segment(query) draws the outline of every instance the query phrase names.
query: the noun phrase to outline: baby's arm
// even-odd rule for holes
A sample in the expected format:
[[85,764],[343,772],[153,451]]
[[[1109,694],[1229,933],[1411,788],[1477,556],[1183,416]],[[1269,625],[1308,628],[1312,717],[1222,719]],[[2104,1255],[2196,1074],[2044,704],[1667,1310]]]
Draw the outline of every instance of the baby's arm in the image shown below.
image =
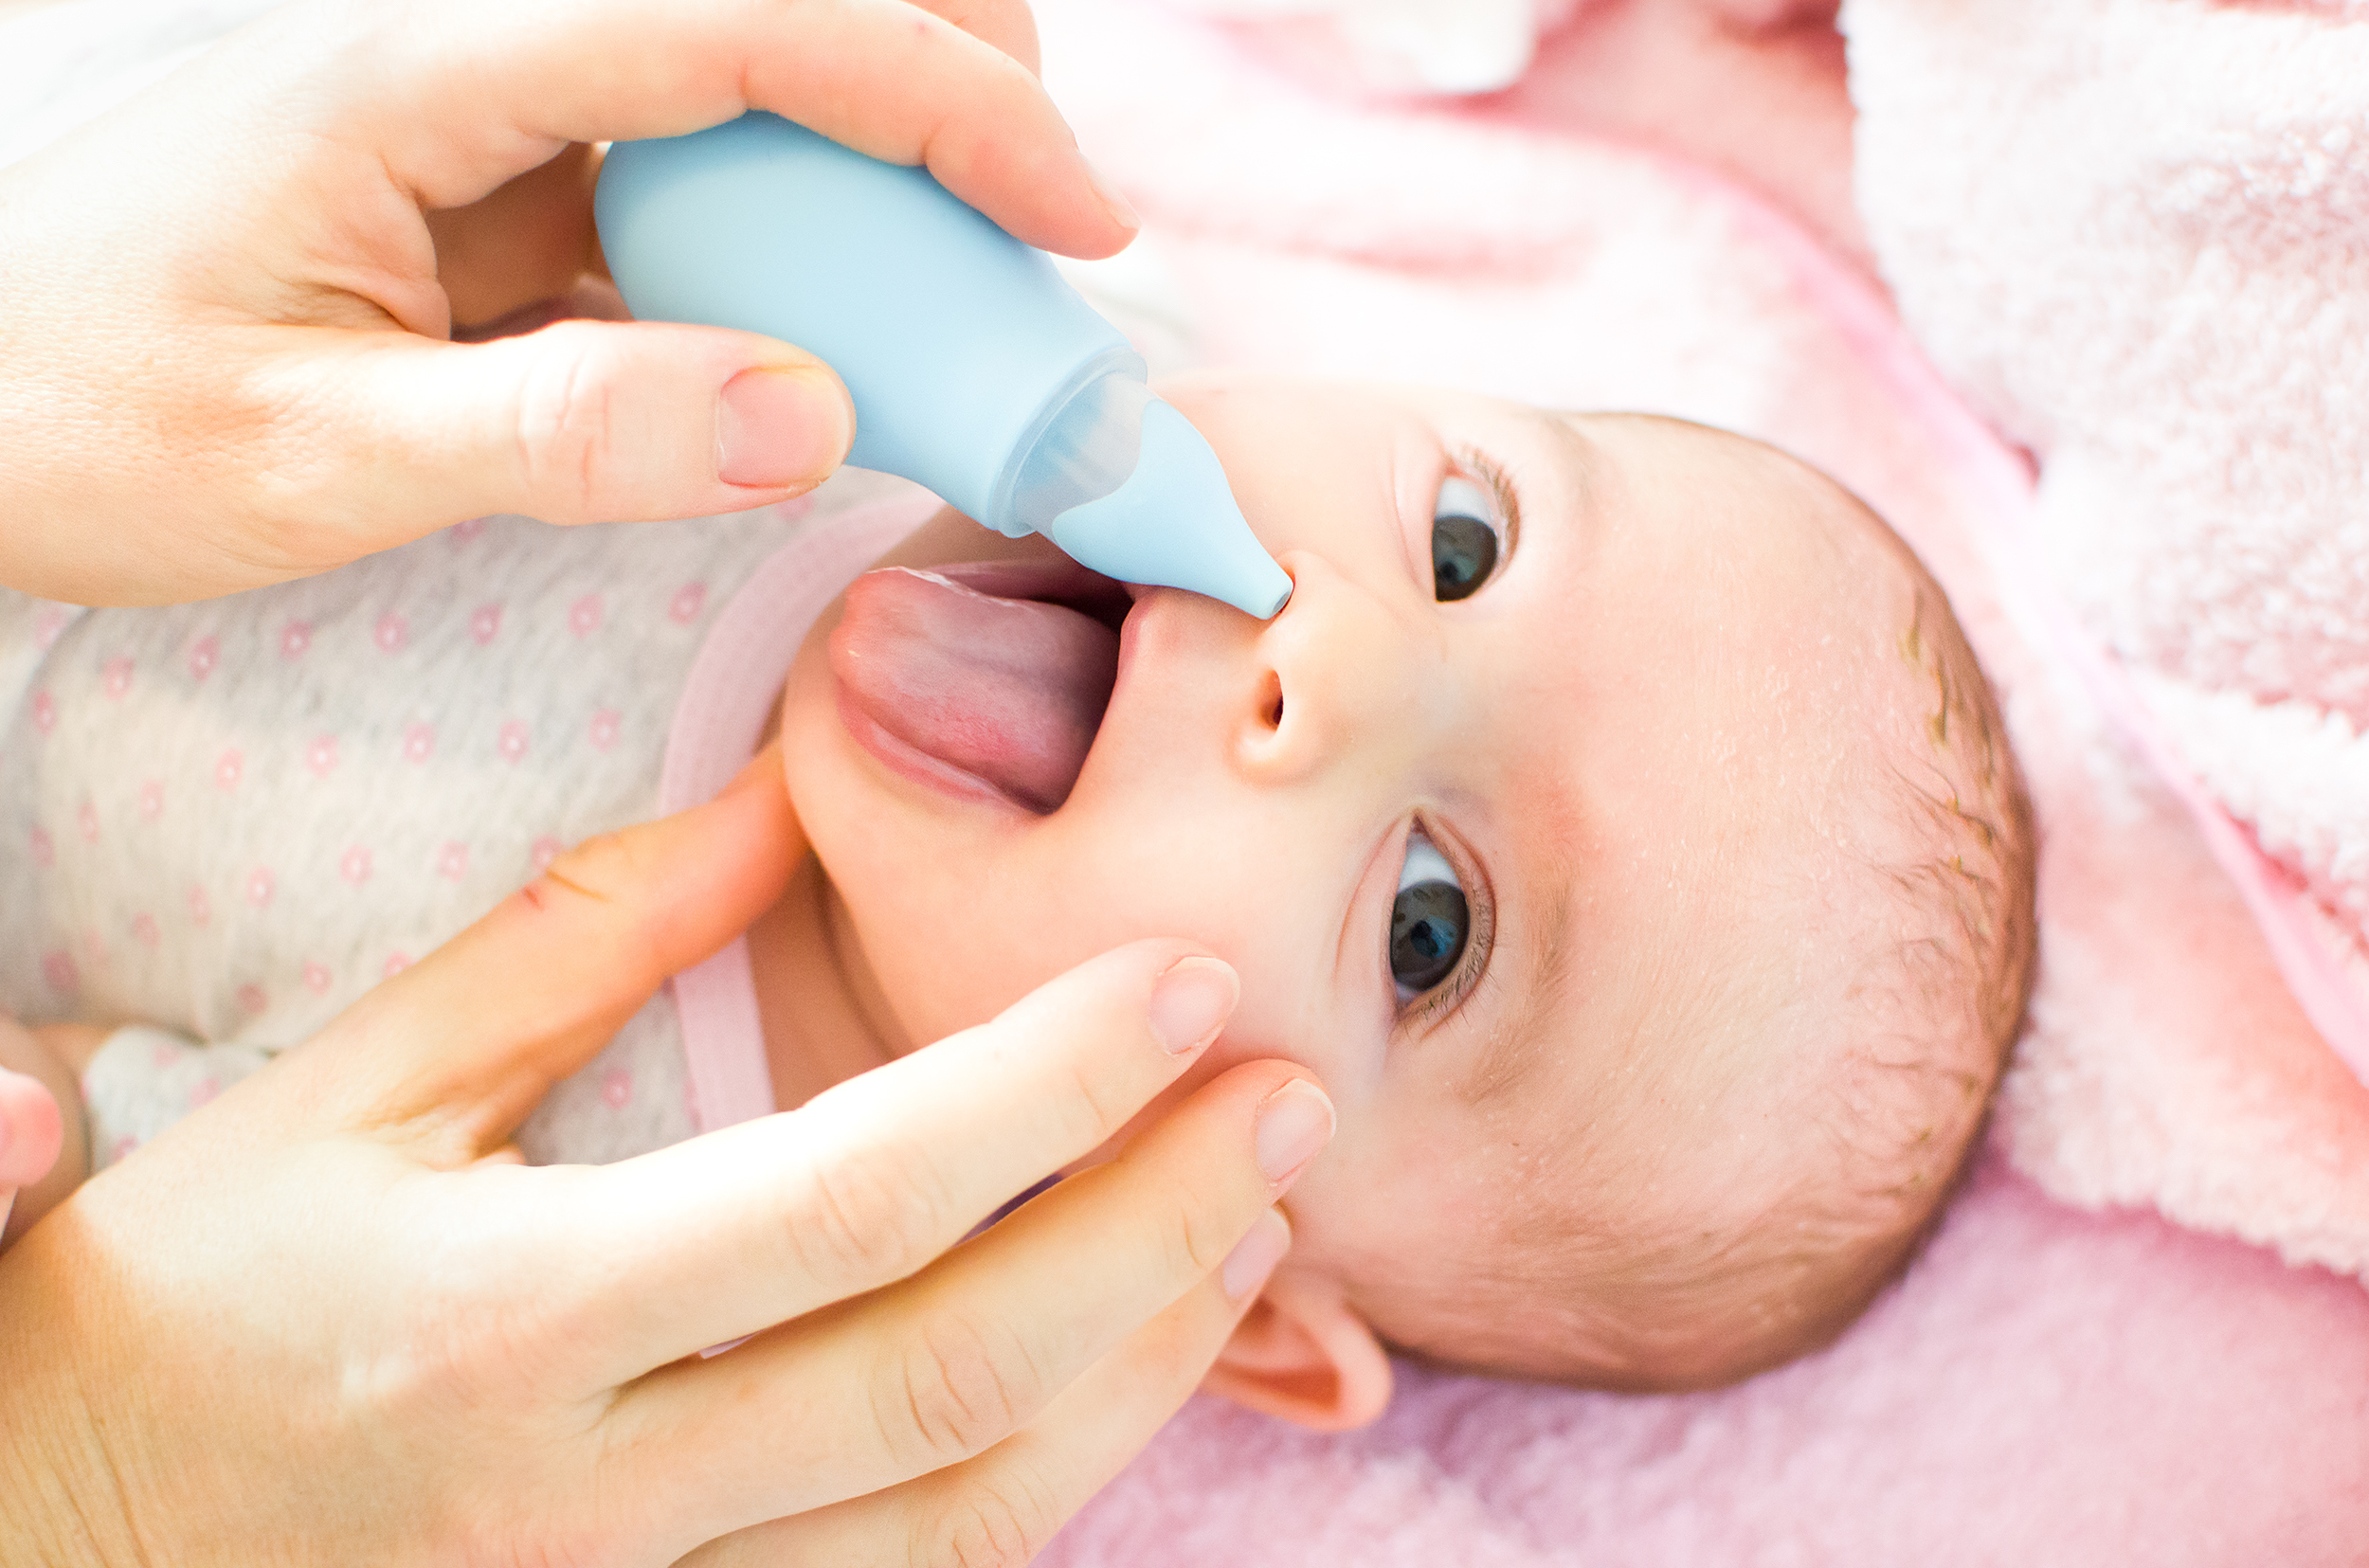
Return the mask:
[[0,1250],[7,1247],[88,1177],[90,1159],[79,1085],[81,1069],[107,1035],[103,1030],[78,1025],[49,1025],[27,1029],[4,1016],[0,1018]]

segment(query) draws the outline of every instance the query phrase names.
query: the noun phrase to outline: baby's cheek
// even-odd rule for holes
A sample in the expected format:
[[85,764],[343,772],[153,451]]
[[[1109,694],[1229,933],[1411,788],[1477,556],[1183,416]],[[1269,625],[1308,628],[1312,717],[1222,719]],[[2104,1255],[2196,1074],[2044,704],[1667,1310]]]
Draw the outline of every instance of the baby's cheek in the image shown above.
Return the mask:
[[1503,1230],[1508,1199],[1497,1151],[1455,1096],[1395,1081],[1375,1105],[1343,1108],[1341,1126],[1330,1148],[1311,1167],[1291,1198],[1295,1225],[1303,1200],[1324,1232],[1365,1253],[1451,1254],[1474,1235]]
[[1450,1251],[1440,1205],[1425,1182],[1401,1183],[1388,1167],[1391,1160],[1365,1141],[1351,1118],[1344,1116],[1331,1144],[1311,1163],[1280,1202],[1293,1229],[1292,1261],[1295,1267],[1372,1283],[1397,1280],[1418,1271],[1418,1261],[1445,1256]]
[[1101,932],[1065,929],[1050,901],[1027,902],[990,879],[932,878],[925,874],[902,879],[886,896],[849,898],[860,946],[889,1007],[912,1042],[924,1045],[989,1020],[1058,975],[1127,939],[1099,940]]

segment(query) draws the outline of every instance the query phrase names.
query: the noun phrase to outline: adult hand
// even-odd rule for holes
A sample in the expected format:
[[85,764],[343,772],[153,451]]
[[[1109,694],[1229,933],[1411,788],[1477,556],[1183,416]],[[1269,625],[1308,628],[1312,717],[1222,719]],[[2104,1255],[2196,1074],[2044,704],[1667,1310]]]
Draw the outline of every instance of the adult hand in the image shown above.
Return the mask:
[[797,495],[836,467],[853,432],[844,387],[810,355],[761,334],[683,326],[578,321],[481,345],[447,342],[457,309],[464,324],[559,292],[596,260],[589,207],[592,141],[688,133],[754,107],[773,110],[877,157],[918,164],[1026,242],[1078,256],[1109,255],[1131,236],[1132,215],[1099,185],[1034,75],[1034,27],[1023,0],[426,0],[401,6],[317,0],[274,12],[112,114],[0,174],[0,425],[10,437],[0,477],[0,583],[90,604],[186,601],[312,573],[483,513],[518,512],[559,523],[704,514]]
[[[771,755],[710,806],[579,849],[445,948],[374,991],[327,1030],[83,1186],[0,1262],[0,1508],[12,1546],[39,1562],[665,1563],[704,1546],[716,1561],[1017,1562],[1136,1450],[1190,1391],[1289,1241],[1273,1201],[1328,1136],[1329,1106],[1291,1064],[1251,1063],[1215,1079],[1161,1123],[965,1246],[956,1241],[1008,1196],[1100,1145],[1189,1064],[1233,1006],[1232,971],[1175,942],[1142,942],[1086,964],[985,1025],[835,1088],[802,1108],[608,1167],[525,1167],[508,1150],[514,1125],[675,970],[720,945],[779,893],[801,845]],[[747,1333],[755,1339],[711,1360],[695,1352]]]

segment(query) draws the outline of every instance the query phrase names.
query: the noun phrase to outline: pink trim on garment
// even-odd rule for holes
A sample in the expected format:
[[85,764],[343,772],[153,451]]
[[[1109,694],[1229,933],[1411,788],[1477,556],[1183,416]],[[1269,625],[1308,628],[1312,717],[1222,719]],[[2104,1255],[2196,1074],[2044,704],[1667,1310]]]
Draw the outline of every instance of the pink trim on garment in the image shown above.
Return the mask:
[[[931,514],[939,503],[915,490],[806,524],[792,540],[763,562],[718,614],[689,672],[670,730],[660,781],[660,811],[669,815],[711,800],[750,761],[787,674],[811,624],[847,583]],[[685,1057],[692,1120],[701,1133],[769,1114],[775,1108],[746,940],[737,938],[708,960],[678,975],[672,982]]]

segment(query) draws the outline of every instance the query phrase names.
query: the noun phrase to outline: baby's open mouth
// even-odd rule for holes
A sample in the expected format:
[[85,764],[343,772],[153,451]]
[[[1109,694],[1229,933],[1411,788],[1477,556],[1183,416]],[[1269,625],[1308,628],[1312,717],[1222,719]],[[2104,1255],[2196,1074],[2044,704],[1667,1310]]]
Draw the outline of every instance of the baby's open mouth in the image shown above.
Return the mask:
[[1039,814],[1056,810],[1074,788],[1112,696],[1119,662],[1119,632],[1131,600],[1123,585],[1064,559],[949,564],[929,569],[885,568],[860,576],[848,589],[844,615],[829,640],[829,658],[850,730],[884,762],[918,781],[964,794],[975,785]]

